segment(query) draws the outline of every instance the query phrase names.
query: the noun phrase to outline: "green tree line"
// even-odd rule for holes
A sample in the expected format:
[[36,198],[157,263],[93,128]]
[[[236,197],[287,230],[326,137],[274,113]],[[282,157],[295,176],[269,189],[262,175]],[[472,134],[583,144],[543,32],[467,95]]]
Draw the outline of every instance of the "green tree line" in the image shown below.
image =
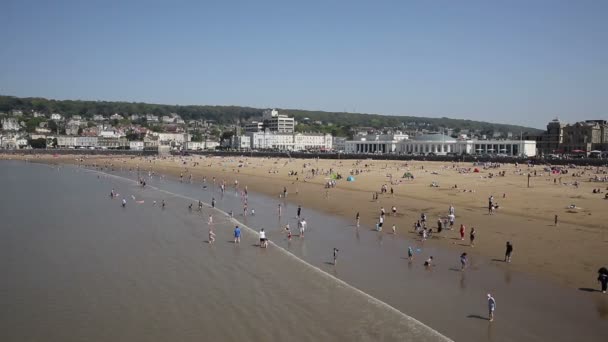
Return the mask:
[[[122,115],[139,114],[167,115],[175,112],[185,120],[212,120],[221,125],[243,123],[250,120],[261,118],[263,109],[237,106],[179,105],[169,105],[132,102],[94,101],[68,100],[56,100],[41,98],[22,98],[10,96],[0,96],[0,112],[8,112],[12,110],[21,110],[25,112],[36,111],[48,114],[59,113],[68,117],[75,115],[80,115],[85,118],[90,118],[96,114],[107,116],[117,113]],[[313,111],[294,109],[279,109],[279,112],[292,116],[300,123],[297,127],[297,131],[319,131],[333,134],[339,136],[347,136],[352,127],[369,127],[376,128],[393,127],[413,130],[424,128],[430,130],[438,130],[442,128],[452,128],[456,133],[464,129],[478,131],[485,135],[495,132],[519,134],[520,132],[534,134],[541,130],[528,127],[459,119],[404,116],[395,116],[360,113]],[[322,121],[322,125],[314,124],[315,121]]]

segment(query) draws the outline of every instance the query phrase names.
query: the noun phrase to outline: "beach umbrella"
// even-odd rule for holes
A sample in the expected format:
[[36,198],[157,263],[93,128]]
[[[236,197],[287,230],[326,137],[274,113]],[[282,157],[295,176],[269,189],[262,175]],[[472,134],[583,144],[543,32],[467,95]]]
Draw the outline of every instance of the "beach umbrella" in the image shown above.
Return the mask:
[[583,150],[576,149],[578,150],[572,150],[573,153],[585,153],[585,151]]

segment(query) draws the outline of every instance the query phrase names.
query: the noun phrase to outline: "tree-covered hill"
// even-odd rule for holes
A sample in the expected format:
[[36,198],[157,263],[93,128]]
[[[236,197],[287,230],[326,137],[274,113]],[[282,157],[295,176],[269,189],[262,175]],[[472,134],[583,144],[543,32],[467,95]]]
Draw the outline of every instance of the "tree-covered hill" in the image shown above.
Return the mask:
[[[184,106],[129,102],[66,100],[56,100],[41,98],[22,98],[0,95],[0,112],[9,112],[13,110],[21,110],[25,113],[35,111],[48,114],[53,113],[59,113],[65,116],[80,115],[88,119],[96,114],[107,116],[116,113],[125,115],[140,114],[168,115],[170,113],[178,113],[185,121],[196,119],[213,120],[219,124],[233,124],[261,117],[263,109],[235,106],[188,105]],[[300,124],[297,130],[322,130],[343,136],[352,127],[371,127],[375,128],[394,127],[401,127],[412,130],[417,129],[437,130],[443,128],[452,128],[456,132],[464,130],[478,131],[483,134],[490,134],[494,132],[511,132],[515,135],[521,133],[540,133],[538,129],[514,125],[499,124],[468,120],[444,118],[434,118],[339,112],[311,111],[295,109],[279,109],[279,112],[295,117]],[[323,124],[314,123],[318,121]]]

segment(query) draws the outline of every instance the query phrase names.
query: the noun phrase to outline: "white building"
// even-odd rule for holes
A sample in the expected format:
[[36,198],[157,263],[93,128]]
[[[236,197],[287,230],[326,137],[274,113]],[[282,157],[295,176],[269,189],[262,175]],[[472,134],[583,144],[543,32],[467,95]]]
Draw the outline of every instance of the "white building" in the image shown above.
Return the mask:
[[116,138],[120,137],[120,136],[119,132],[113,129],[105,129],[99,132],[99,137],[110,138]]
[[189,141],[184,144],[184,149],[189,150],[195,151],[200,150],[208,150],[215,149],[218,145],[219,147],[219,142],[217,141],[205,141],[199,142]]
[[37,111],[35,111],[32,113],[34,118],[43,117],[45,117],[45,114]]
[[265,110],[263,113],[263,118],[264,128],[269,130],[273,132],[286,133],[290,133],[294,132],[295,126],[295,122],[294,118],[291,118],[286,115],[279,114],[277,110],[273,109],[271,110]]
[[394,132],[396,133],[384,134],[374,134],[356,135],[353,140],[345,141],[344,150],[347,153],[392,153],[397,152],[399,142],[408,139],[408,135],[401,132]]
[[235,135],[231,138],[231,142],[230,147],[234,149],[240,149],[238,150],[246,149],[250,149],[251,147],[251,136],[247,135]]
[[473,140],[473,154],[490,155],[494,154],[512,156],[520,156],[531,157],[536,156],[536,141],[528,140]]
[[458,140],[449,136],[441,134],[424,134],[407,140],[400,142],[397,152],[404,154],[421,154],[425,155],[430,154],[442,155],[453,154],[472,154],[472,144],[470,140]]
[[400,142],[398,152],[403,154],[440,155],[454,154],[485,155],[527,156],[531,157],[536,155],[536,141],[514,140],[470,140],[456,139],[446,135],[440,134],[426,134],[418,136],[413,139]]
[[332,149],[333,143],[332,135],[330,134],[316,133],[318,134],[307,134],[297,133],[294,134],[293,149],[296,151],[317,150],[321,150],[328,151]]
[[146,121],[149,122],[159,122],[159,120],[158,116],[150,114],[146,114]]
[[159,141],[159,145],[165,145],[178,146],[176,145],[182,146],[186,142],[190,141],[190,135],[186,133],[160,133],[152,132],[151,134],[158,137]]
[[10,117],[8,118],[3,118],[2,121],[2,130],[7,131],[18,131],[20,128],[19,122],[14,118]]
[[75,141],[76,137],[70,136],[58,136],[56,137],[57,141],[57,147],[64,148],[75,147]]
[[121,115],[117,113],[114,114],[110,116],[110,120],[121,120],[125,118]]
[[52,113],[51,116],[51,120],[60,121],[63,119],[62,115],[61,115],[57,113]]
[[144,142],[142,141],[129,141],[129,148],[130,150],[143,151],[144,149]]
[[74,146],[77,147],[89,147],[87,148],[93,147],[97,147],[98,145],[98,137],[92,136],[77,136],[79,137],[74,137]]
[[[332,147],[332,138],[331,134],[324,134],[284,133],[266,131],[262,132],[250,132],[245,135],[249,137],[251,149],[269,149],[294,151],[315,150],[330,150]],[[242,146],[243,142],[242,141],[240,146]]]
[[105,119],[106,118],[102,115],[96,114],[94,115],[93,116],[93,121],[104,121]]
[[23,148],[28,146],[28,140],[22,137],[17,139],[16,140],[16,144],[18,148]]

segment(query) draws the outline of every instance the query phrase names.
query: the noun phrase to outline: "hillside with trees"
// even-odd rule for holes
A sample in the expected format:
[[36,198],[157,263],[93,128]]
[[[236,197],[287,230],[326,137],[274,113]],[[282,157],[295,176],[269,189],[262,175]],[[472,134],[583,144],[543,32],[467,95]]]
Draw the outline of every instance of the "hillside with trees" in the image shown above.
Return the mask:
[[[262,116],[263,109],[237,106],[179,105],[171,105],[130,102],[68,100],[56,100],[41,98],[21,98],[10,96],[0,96],[0,113],[8,113],[13,110],[21,110],[25,113],[35,111],[47,114],[58,113],[68,117],[79,115],[85,118],[91,118],[96,114],[107,116],[117,113],[122,115],[139,114],[167,115],[174,112],[179,115],[185,120],[211,120],[220,125],[239,124]],[[446,128],[452,128],[456,134],[462,130],[477,131],[483,134],[491,134],[495,132],[519,134],[520,133],[540,133],[538,129],[514,125],[500,124],[460,119],[381,115],[377,114],[338,112],[312,111],[295,109],[282,109],[278,108],[279,112],[292,116],[298,121],[297,131],[319,131],[331,133],[338,136],[347,136],[351,128],[364,127],[379,129],[387,127],[414,130],[424,129],[434,131]]]

